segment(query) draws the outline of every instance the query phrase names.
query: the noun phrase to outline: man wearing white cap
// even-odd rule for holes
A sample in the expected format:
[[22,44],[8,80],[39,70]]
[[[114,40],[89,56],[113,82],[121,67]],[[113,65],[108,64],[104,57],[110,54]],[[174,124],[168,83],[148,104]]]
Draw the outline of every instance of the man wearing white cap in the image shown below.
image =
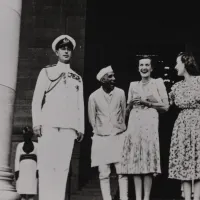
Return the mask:
[[56,65],[46,67],[41,70],[38,77],[33,97],[32,106],[32,110],[33,128],[34,132],[38,137],[38,156],[39,178],[39,200],[65,200],[65,192],[71,157],[75,138],[79,141],[83,140],[84,128],[84,113],[83,90],[82,78],[70,68],[70,62],[74,48],[75,50],[76,43],[74,39],[67,35],[61,35],[52,42],[52,49],[58,57],[58,61]]
[[[101,69],[97,75],[97,79],[101,82],[102,87],[101,87],[92,93],[89,98],[88,109],[89,119],[91,124],[93,128],[92,146],[91,157],[92,163],[92,167],[98,166],[99,172],[100,185],[102,194],[104,200],[111,200],[110,181],[109,175],[111,171],[110,164],[115,164],[116,172],[120,175],[120,155],[122,148],[121,144],[120,139],[123,135],[121,134],[126,130],[125,119],[125,115],[126,103],[125,94],[123,90],[119,88],[115,87],[115,80],[114,73],[111,66]],[[128,182],[127,177],[123,175],[118,176],[120,196],[120,200],[128,200]]]

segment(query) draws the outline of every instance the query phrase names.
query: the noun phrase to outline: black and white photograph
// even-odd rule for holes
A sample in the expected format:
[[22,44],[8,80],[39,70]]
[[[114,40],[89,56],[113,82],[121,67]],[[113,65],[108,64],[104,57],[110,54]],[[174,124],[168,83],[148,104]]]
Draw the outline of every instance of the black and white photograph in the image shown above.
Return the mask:
[[0,200],[200,200],[200,41],[199,18],[190,16],[189,11],[196,12],[191,8],[183,9],[179,4],[179,9],[170,4],[148,2],[92,0],[0,0],[0,58],[1,62],[0,85]]

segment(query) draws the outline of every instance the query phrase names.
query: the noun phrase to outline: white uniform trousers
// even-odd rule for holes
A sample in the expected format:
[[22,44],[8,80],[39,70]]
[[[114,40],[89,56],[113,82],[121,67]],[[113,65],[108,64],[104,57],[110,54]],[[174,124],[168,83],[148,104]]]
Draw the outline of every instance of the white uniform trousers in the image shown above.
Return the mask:
[[74,147],[74,141],[76,137],[75,131],[71,129],[55,128],[50,127],[46,126],[42,126],[42,137],[38,141],[38,157],[39,179],[39,200],[65,200],[65,194],[67,181],[69,170],[73,147]]
[[[112,200],[110,184],[110,179],[109,177],[111,172],[110,165],[111,164],[106,164],[108,165],[101,165],[98,167],[99,171],[99,174],[100,184],[103,200]],[[118,175],[119,191],[120,196],[120,200],[128,200],[128,177],[125,175]],[[116,172],[119,173],[120,171],[121,164],[119,163],[115,163]]]

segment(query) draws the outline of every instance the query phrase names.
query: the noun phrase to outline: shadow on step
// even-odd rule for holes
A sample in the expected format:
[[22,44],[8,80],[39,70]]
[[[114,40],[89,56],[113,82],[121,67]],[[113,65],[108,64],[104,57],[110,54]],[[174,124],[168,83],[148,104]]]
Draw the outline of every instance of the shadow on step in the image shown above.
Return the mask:
[[[154,177],[151,194],[151,199],[172,199],[181,199],[180,184],[180,182],[175,180],[168,179],[165,177],[161,175],[155,178]],[[134,186],[133,177],[131,176],[129,176],[129,200],[134,200],[135,198],[135,190]],[[114,200],[119,200],[119,186],[116,193],[114,196]]]

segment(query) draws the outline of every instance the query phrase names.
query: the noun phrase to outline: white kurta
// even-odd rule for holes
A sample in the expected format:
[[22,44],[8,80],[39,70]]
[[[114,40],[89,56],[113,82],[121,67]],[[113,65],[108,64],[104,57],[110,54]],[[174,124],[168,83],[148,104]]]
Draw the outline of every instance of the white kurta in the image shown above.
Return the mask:
[[126,103],[125,94],[123,90],[119,88],[115,87],[110,96],[104,92],[102,88],[99,89],[92,93],[89,98],[88,109],[89,119],[91,124],[93,128],[94,135],[92,138],[92,152],[91,150],[92,167],[113,163],[119,162],[121,158],[122,144],[121,140],[123,140],[123,134],[118,134],[126,130],[125,119],[125,113]]
[[[28,194],[32,195],[37,194],[37,180],[36,176],[37,166],[37,160],[32,159],[31,157],[36,157],[37,159],[37,152],[38,150],[37,143],[34,142],[34,147],[33,151],[28,154],[25,152],[24,152],[23,148],[24,142],[20,143],[19,143],[16,150],[15,163],[15,171],[19,171],[19,177],[16,183],[16,188],[18,193],[21,194]],[[22,159],[22,156],[26,156],[27,155],[30,157],[28,158]]]

